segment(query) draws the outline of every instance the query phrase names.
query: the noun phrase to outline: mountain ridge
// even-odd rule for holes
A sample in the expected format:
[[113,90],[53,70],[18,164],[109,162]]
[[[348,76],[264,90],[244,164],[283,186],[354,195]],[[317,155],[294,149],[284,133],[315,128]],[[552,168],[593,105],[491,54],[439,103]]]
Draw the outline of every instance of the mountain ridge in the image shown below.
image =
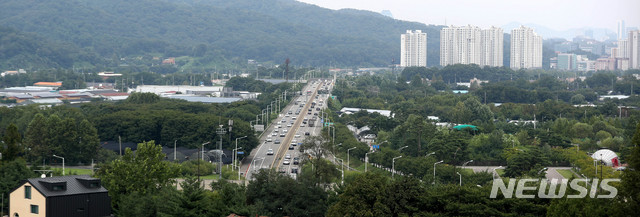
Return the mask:
[[395,20],[374,12],[354,10],[331,10],[291,0],[239,1],[228,2],[217,0],[142,0],[138,1],[116,0],[105,1],[93,0],[38,1],[34,0],[7,0],[0,2],[0,26],[7,26],[57,42],[73,44],[81,48],[109,58],[145,55],[151,53],[159,53],[166,57],[190,55],[194,47],[205,44],[208,53],[217,53],[228,58],[239,58],[278,62],[290,57],[298,65],[384,66],[390,64],[392,59],[399,59],[400,48],[399,44],[400,35],[408,29],[422,29],[431,39],[429,49],[429,66],[437,65],[439,61],[439,26],[428,26],[420,23]]

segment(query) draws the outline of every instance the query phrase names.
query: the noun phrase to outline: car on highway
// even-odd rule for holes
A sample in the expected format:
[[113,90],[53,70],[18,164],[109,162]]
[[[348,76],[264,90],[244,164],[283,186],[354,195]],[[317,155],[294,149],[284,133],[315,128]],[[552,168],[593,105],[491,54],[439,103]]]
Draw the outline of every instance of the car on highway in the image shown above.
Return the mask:
[[283,162],[284,165],[289,165],[290,163],[290,161],[285,159]]
[[289,127],[292,127],[292,124],[288,124],[285,126]]
[[297,134],[293,137],[298,138],[302,137],[301,136],[300,134]]
[[286,119],[282,119],[281,121],[282,123],[286,123]]
[[282,129],[284,130],[281,132],[286,133],[289,131],[287,129]]
[[282,128],[282,125],[278,124],[277,127],[278,128]]
[[277,138],[274,142],[274,144],[279,144],[282,142],[279,140]]
[[290,150],[294,150],[294,146],[292,145],[290,145],[288,149]]
[[285,159],[289,160],[290,158],[291,160],[291,154],[286,154],[285,157]]
[[276,135],[278,131],[279,133],[279,129],[276,128],[276,130],[275,128],[273,132],[276,132]]
[[294,167],[292,168],[291,169],[291,173],[297,174],[298,172],[298,168]]
[[285,117],[290,117],[290,115],[288,114],[286,114]]
[[294,115],[294,117],[292,117],[292,120],[296,120],[297,119]]
[[305,132],[304,135],[306,136],[310,135],[310,132]]
[[276,136],[278,136],[277,132],[273,132],[271,135],[275,137]]
[[266,153],[268,155],[273,155],[274,153],[273,149],[268,149]]
[[272,142],[272,138],[270,137],[269,136],[266,140],[266,142]]
[[281,133],[280,136],[281,137],[285,137],[287,135],[285,133]]
[[294,165],[298,165],[299,163],[299,157],[294,157],[293,159],[293,163]]

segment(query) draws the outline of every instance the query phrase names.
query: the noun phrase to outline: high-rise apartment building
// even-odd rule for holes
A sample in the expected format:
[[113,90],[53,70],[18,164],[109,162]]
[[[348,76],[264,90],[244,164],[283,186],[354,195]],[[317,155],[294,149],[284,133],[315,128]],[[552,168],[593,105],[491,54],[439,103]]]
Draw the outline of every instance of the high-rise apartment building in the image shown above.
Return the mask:
[[483,29],[481,37],[482,37],[482,54],[483,56],[481,65],[499,67],[503,66],[504,59],[503,50],[503,45],[504,31],[500,28],[491,26],[489,29]]
[[625,23],[624,20],[619,20],[617,24],[617,32],[618,40],[625,39],[626,33]]
[[626,39],[620,39],[618,41],[617,53],[615,54],[617,58],[629,58],[629,54],[628,49],[629,51],[628,44],[628,40]]
[[627,44],[629,60],[629,68],[636,69],[640,69],[640,30],[635,30],[633,31],[629,31],[627,40]]
[[510,67],[513,69],[542,68],[542,37],[536,34],[533,29],[527,27],[521,26],[518,28],[516,28],[511,31],[511,40]]
[[407,30],[405,34],[401,34],[401,54],[400,65],[403,67],[420,66],[427,67],[427,34],[420,31],[422,30],[414,30],[416,31]]
[[450,26],[441,30],[440,59],[440,65],[445,66],[455,64],[475,64],[483,66],[503,66],[503,32],[501,28],[493,27],[483,30],[478,27],[469,25],[460,27]]

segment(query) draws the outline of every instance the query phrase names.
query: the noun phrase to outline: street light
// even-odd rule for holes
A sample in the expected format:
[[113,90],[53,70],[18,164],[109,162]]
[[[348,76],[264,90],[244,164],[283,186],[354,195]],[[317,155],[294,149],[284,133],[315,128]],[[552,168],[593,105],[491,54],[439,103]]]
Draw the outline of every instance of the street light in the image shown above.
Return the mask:
[[444,162],[443,161],[442,159],[441,161],[439,161],[435,163],[434,162],[434,167],[433,172],[434,170],[434,176],[432,184],[435,184],[436,176],[436,165]]
[[493,169],[493,173],[494,179],[496,179],[495,176],[497,173],[497,171],[496,170],[504,167],[502,166],[498,166],[500,167],[497,167]]
[[395,170],[395,160],[400,158],[403,156],[399,156],[392,159],[392,179],[394,178]]
[[470,160],[466,162],[461,166],[463,167],[467,165],[469,163],[473,162],[473,160]]
[[367,171],[368,158],[368,154],[373,152],[368,152],[366,153],[365,154],[365,174]]
[[400,148],[397,150],[400,151],[403,149],[408,147],[409,146],[404,146]]
[[336,160],[340,160],[341,164],[341,169],[342,167],[341,171],[342,175],[341,180],[341,184],[344,184],[344,164],[342,159],[334,157],[334,161]]
[[425,157],[427,157],[431,155],[435,154],[435,152],[430,152],[432,153],[428,153]]
[[347,165],[349,170],[350,166],[350,156],[349,154],[350,150],[356,149],[356,147],[351,147],[353,148],[349,148],[347,151],[347,154],[348,163]]
[[[204,147],[205,145],[211,143],[209,142],[205,142],[207,143],[203,143],[202,146],[202,153],[201,160],[204,161]],[[200,182],[200,171],[199,173],[200,167],[200,161],[198,161],[198,170],[197,168],[198,176],[198,182]]]
[[65,176],[65,161],[64,157],[61,157],[54,154],[53,157],[59,158],[62,159],[63,172],[62,175]]
[[461,180],[462,182],[461,178],[462,180],[461,175],[459,172],[455,172],[459,175],[459,181],[460,179],[459,184],[461,187]]
[[[235,144],[234,155],[232,163],[232,170],[235,166],[236,168],[236,163],[235,161],[239,158],[237,158],[238,142],[239,139],[243,139],[247,137],[248,136],[245,136],[241,137],[235,139]],[[238,166],[239,168],[239,164],[238,162]],[[238,167],[238,171],[239,173],[239,169]]]
[[539,175],[540,173],[548,169],[549,168],[544,167],[546,168],[544,168],[538,171],[540,172],[536,173]]

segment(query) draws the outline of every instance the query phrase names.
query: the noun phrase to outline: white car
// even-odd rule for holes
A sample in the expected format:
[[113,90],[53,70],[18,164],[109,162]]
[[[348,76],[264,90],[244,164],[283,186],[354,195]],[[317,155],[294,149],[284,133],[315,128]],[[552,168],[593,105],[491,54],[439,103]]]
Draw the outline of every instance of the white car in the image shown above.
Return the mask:
[[288,124],[285,126],[289,127],[292,127],[292,124]]
[[265,140],[268,142],[272,142],[272,139],[273,138],[269,137]]
[[301,134],[296,134],[295,137],[296,138],[302,137],[299,135]]
[[282,128],[282,125],[277,125],[277,128]]
[[284,160],[283,163],[285,165],[289,165],[290,163],[290,161],[288,160]]
[[273,149],[268,149],[266,154],[269,155],[273,155],[274,154]]
[[278,136],[277,131],[275,131],[270,135],[273,136],[277,136],[277,134]]
[[290,154],[286,154],[285,156],[285,160],[287,160],[291,159],[291,155]]
[[284,130],[281,132],[286,133],[289,131],[287,129],[282,129]]

